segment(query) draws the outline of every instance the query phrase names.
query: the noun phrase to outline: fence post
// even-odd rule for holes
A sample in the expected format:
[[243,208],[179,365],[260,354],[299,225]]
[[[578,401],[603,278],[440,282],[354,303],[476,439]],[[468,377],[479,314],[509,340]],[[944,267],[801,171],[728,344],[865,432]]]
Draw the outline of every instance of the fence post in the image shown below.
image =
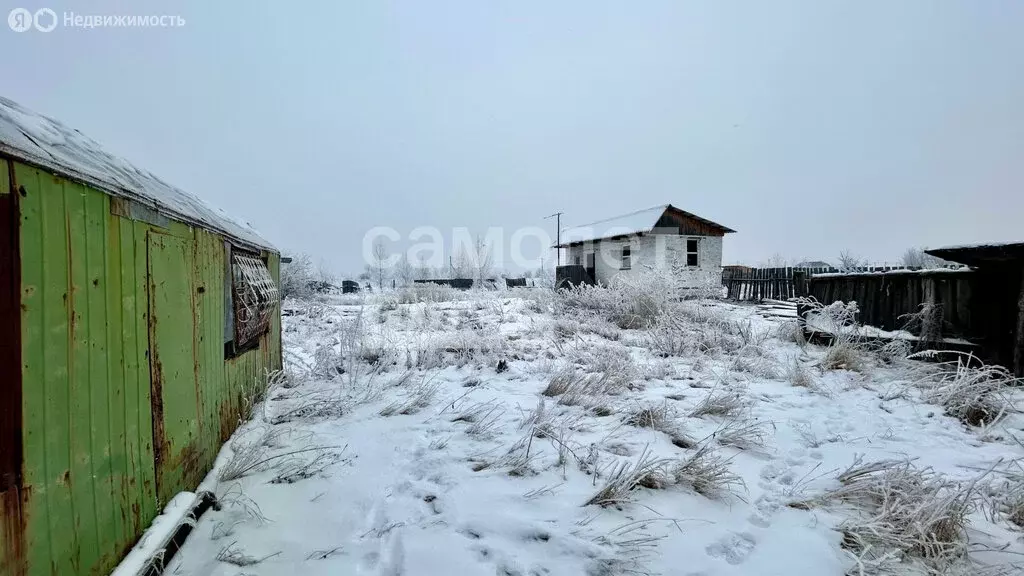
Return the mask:
[[797,297],[805,297],[807,294],[807,288],[805,282],[806,272],[802,270],[794,270],[792,276],[793,287],[794,295]]

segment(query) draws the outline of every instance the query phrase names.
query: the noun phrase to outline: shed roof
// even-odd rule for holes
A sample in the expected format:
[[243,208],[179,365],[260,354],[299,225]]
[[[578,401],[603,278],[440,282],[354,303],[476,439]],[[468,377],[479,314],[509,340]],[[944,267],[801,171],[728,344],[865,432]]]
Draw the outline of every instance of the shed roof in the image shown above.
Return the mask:
[[665,213],[670,210],[719,230],[724,233],[731,233],[736,231],[724,226],[677,208],[670,204],[664,204],[653,207],[575,227],[563,229],[561,233],[562,242],[555,247],[564,247],[606,239],[652,232],[658,222]]
[[985,243],[949,246],[933,249],[925,250],[926,253],[943,259],[972,266],[1013,261],[1024,261],[1024,242],[1004,242],[1002,243]]
[[272,244],[261,236],[248,224],[231,217],[221,209],[215,208],[199,198],[168,184],[149,172],[136,167],[124,159],[106,152],[97,142],[57,121],[29,110],[8,99],[0,97],[0,153],[97,188],[111,195],[137,201],[174,219],[196,226],[215,230],[242,244],[276,251]]

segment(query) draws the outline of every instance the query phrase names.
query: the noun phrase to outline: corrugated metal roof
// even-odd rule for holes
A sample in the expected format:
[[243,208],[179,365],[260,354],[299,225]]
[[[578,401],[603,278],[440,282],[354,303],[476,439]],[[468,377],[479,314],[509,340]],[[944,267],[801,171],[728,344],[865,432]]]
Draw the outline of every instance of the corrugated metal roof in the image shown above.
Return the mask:
[[262,237],[248,224],[234,219],[221,209],[215,208],[204,201],[161,180],[149,172],[136,167],[124,159],[106,152],[97,142],[59,122],[31,111],[8,99],[0,97],[0,152],[22,161],[51,170],[63,176],[86,183],[114,196],[129,198],[155,209],[174,219],[220,232],[241,243],[276,251],[271,243]]
[[584,242],[590,242],[610,238],[651,232],[665,211],[671,208],[699,221],[721,229],[725,232],[735,232],[729,228],[676,208],[670,204],[665,204],[579,226],[563,229],[561,233],[561,243],[555,247],[563,247]]

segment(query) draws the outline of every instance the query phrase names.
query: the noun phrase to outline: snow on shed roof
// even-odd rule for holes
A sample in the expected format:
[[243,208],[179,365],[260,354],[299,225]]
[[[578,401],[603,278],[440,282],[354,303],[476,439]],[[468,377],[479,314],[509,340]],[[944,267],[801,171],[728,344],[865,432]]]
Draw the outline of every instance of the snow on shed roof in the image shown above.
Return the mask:
[[978,266],[985,263],[1016,260],[1024,260],[1024,242],[1005,242],[983,243],[948,246],[940,248],[925,250],[926,253],[943,259],[973,266]]
[[277,251],[273,246],[246,223],[234,219],[222,210],[211,206],[202,200],[167,183],[147,171],[137,168],[124,159],[106,152],[97,142],[59,122],[31,111],[0,95],[0,153],[95,187],[113,196],[127,198],[139,202],[172,218],[197,226],[216,230],[243,244]]
[[661,217],[667,210],[671,209],[705,224],[718,228],[725,232],[735,232],[729,228],[674,207],[670,204],[665,204],[579,226],[563,229],[561,233],[561,243],[555,247],[565,247],[576,244],[617,237],[651,232]]

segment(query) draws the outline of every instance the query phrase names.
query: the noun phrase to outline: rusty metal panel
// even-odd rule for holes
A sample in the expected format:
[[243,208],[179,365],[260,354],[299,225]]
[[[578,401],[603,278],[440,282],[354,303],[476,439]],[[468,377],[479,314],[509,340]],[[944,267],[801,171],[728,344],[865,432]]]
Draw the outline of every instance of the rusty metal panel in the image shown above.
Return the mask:
[[195,311],[192,281],[192,246],[184,239],[151,231],[147,239],[149,286],[149,343],[153,421],[153,442],[157,476],[157,493],[161,503],[166,503],[180,490],[197,485],[205,471],[200,464],[200,424],[202,416],[195,338]]
[[27,574],[27,561],[25,545],[25,517],[21,501],[29,495],[23,489],[22,392],[21,365],[20,291],[19,213],[17,191],[12,189],[9,162],[0,159],[0,317],[3,321],[0,325],[0,574],[18,576]]
[[[225,361],[224,335],[231,283],[224,273],[229,264],[222,235],[173,221],[165,228],[124,216],[106,194],[15,161],[13,171],[20,219],[21,391],[21,488],[15,497],[6,492],[1,504],[6,515],[0,533],[21,534],[16,555],[24,559],[17,572],[0,563],[0,575],[88,574],[109,572],[158,512],[159,503],[178,491],[194,489],[244,415],[246,395],[281,364],[279,306],[274,306],[268,330],[253,349]],[[268,271],[276,285],[279,271],[277,253],[263,253]],[[153,432],[162,434],[159,492]],[[153,373],[158,373],[159,396],[151,393]],[[12,556],[0,546],[0,560]],[[158,238],[155,252],[148,239]]]
[[135,281],[138,256],[135,234],[136,223],[111,214],[108,195],[15,162],[14,180],[19,192],[21,260],[20,313],[22,338],[24,487],[20,505],[25,521],[26,574],[88,574],[109,571],[155,515],[152,475],[152,456],[138,429],[139,419],[146,418],[145,437],[152,437],[149,423],[148,366],[143,366],[146,338],[136,338],[140,319],[145,331],[145,319],[135,305],[144,283]]

